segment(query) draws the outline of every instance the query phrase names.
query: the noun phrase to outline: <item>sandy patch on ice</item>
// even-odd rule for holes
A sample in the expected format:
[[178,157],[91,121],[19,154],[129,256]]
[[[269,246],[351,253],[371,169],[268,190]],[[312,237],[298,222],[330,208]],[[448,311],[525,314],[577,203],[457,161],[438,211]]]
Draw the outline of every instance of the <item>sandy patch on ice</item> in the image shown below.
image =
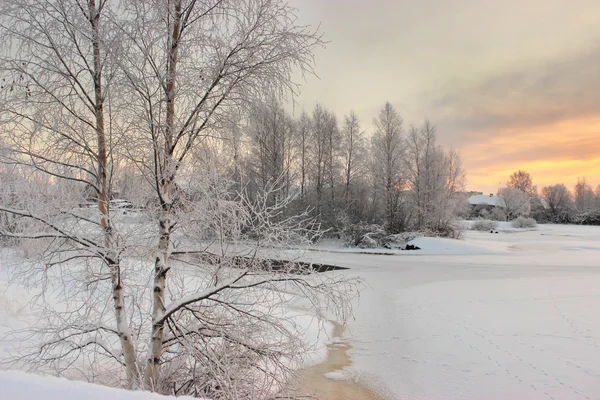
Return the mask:
[[321,400],[383,400],[384,398],[371,390],[353,377],[353,375],[346,370],[353,364],[348,352],[352,347],[349,342],[341,339],[344,331],[344,326],[334,322],[333,338],[327,346],[328,354],[326,361],[302,371],[293,391],[295,395],[306,396],[312,395]]

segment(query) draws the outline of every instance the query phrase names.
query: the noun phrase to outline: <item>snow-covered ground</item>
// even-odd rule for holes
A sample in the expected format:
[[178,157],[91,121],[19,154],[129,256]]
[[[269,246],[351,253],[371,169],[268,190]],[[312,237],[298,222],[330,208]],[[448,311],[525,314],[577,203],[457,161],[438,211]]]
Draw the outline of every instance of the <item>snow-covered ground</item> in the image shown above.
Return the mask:
[[[33,300],[42,294],[42,281],[48,290],[43,298],[59,311],[65,307],[60,298],[53,296],[57,287],[67,285],[68,281],[48,275],[44,281],[17,274],[22,266],[22,256],[20,252],[5,248],[0,250],[0,374],[0,400],[9,399],[45,400],[94,398],[142,399],[147,397],[127,397],[127,392],[100,392],[96,397],[83,395],[83,393],[93,392],[102,386],[79,386],[71,381],[61,380],[53,380],[48,377],[37,379],[37,375],[2,372],[6,367],[29,369],[27,365],[20,363],[15,364],[6,362],[19,349],[34,345],[29,336],[21,334],[13,335],[12,330],[26,330],[30,327],[38,328],[42,326],[38,322]],[[279,293],[278,303],[265,308],[270,303],[256,304],[254,310],[279,316],[285,325],[306,341],[301,358],[286,361],[294,368],[306,368],[323,362],[327,357],[327,343],[332,335],[333,326],[329,321],[321,320],[290,293]],[[186,263],[175,263],[173,272],[184,278],[189,289],[197,285],[202,286],[203,277],[186,267]],[[61,373],[73,379],[85,379],[89,364],[81,364],[79,359],[76,364]],[[111,370],[99,376],[95,375],[95,382],[113,384],[117,378]],[[17,397],[10,397],[17,387],[30,379],[33,385]],[[56,370],[43,364],[36,366],[35,371],[52,373]],[[144,283],[144,270],[135,276],[138,282]],[[74,397],[62,397],[66,391],[74,391]],[[149,274],[152,268],[146,268]],[[272,336],[273,341],[280,340]],[[148,396],[147,392],[139,396]],[[278,334],[274,330],[271,335]]]
[[[78,381],[70,381],[66,379],[47,376],[43,376],[14,371],[0,371],[0,399],[5,400],[142,400],[175,400],[175,397],[162,396],[152,393],[139,391],[135,392],[106,387]],[[178,397],[179,400],[193,399],[189,397]]]
[[[474,399],[600,399],[600,251],[600,227],[541,225],[535,230],[518,230],[501,223],[497,233],[466,231],[464,241],[418,237],[412,242],[423,249],[415,251],[372,250],[383,254],[362,254],[363,250],[347,249],[328,241],[317,251],[307,252],[306,257],[351,268],[343,273],[364,278],[366,285],[344,335],[353,347],[349,351],[354,364],[343,371],[330,371],[328,377],[337,379],[352,378],[371,386],[392,398],[413,400]],[[18,326],[27,316],[22,306],[26,293],[17,293],[13,286],[7,293],[0,289],[0,329]],[[39,383],[37,379],[17,374],[0,377],[0,398],[6,395],[7,379]],[[306,315],[306,334],[315,338],[319,331],[313,319]],[[324,345],[322,335],[316,341],[313,363],[323,358]],[[7,345],[0,343],[0,358]],[[92,394],[79,397],[93,399]]]
[[497,233],[466,231],[464,241],[424,238],[413,241],[424,250],[400,252],[396,255],[344,254],[344,249],[316,253],[315,258],[351,268],[350,273],[364,278],[367,284],[345,334],[354,348],[350,351],[353,363],[347,373],[399,399],[423,400],[456,399],[529,399],[600,399],[600,227],[541,225],[535,231],[501,230]]

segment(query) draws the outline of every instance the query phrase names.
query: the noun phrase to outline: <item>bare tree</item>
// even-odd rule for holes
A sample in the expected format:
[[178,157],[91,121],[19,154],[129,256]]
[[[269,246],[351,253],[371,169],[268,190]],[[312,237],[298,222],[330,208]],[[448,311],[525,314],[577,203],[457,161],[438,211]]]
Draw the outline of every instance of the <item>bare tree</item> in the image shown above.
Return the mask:
[[222,125],[223,153],[227,166],[227,175],[235,182],[236,190],[242,190],[246,170],[245,159],[245,147],[243,131],[242,127],[244,118],[241,112],[232,109]]
[[307,113],[303,111],[296,125],[296,145],[300,164],[298,168],[299,169],[300,183],[300,202],[302,207],[305,207],[309,164],[310,140],[311,124],[311,120]]
[[324,191],[329,180],[330,188],[330,194],[332,201],[334,196],[333,191],[333,160],[335,137],[337,134],[337,123],[334,114],[318,103],[313,110],[310,143],[312,171],[311,170],[312,181],[316,195],[316,198],[314,207],[316,216],[322,221],[324,208]]
[[[34,223],[23,233],[0,232],[5,236],[44,242],[43,263],[31,263],[56,272],[38,278],[51,280],[70,312],[54,312],[47,303],[39,328],[32,331],[41,342],[18,360],[32,361],[61,373],[70,367],[125,371],[127,385],[168,393],[199,395],[208,394],[214,398],[260,398],[272,392],[288,371],[285,359],[298,354],[297,337],[278,305],[300,295],[309,298],[317,311],[328,304],[343,304],[349,295],[343,286],[346,281],[315,276],[310,266],[282,259],[274,265],[270,254],[259,254],[263,245],[310,239],[316,225],[304,215],[272,221],[289,205],[289,196],[268,205],[265,199],[273,194],[274,185],[257,199],[231,198],[231,187],[217,179],[198,191],[184,177],[192,169],[191,153],[222,129],[231,110],[244,110],[253,99],[278,95],[298,89],[291,81],[293,68],[311,72],[313,48],[321,44],[319,34],[295,23],[295,11],[282,1],[263,0],[217,1],[173,0],[107,2],[57,0],[2,2],[3,78],[8,80],[2,91],[2,121],[12,145],[6,161],[34,167],[46,179],[36,198],[27,198],[26,207],[12,208],[3,204],[1,210]],[[116,223],[108,201],[116,148],[123,150],[123,163],[137,166],[154,191],[153,213],[135,216],[135,223]],[[80,207],[88,187],[92,187],[99,218]],[[183,276],[182,263],[203,275],[193,284]],[[199,225],[208,243],[203,248],[192,233]],[[103,358],[102,364],[86,365],[86,357]],[[152,259],[151,286],[146,281],[149,255]],[[148,232],[147,219],[154,218],[155,232]],[[107,303],[112,303],[113,319],[106,318]],[[174,257],[174,245],[188,249]],[[121,133],[128,147],[118,147]],[[136,233],[124,228],[135,224]]]
[[[292,143],[294,134],[292,121],[283,108],[275,99],[268,102],[254,105],[250,111],[249,124],[247,131],[249,152],[249,169],[248,174],[252,175],[252,180],[259,191],[263,191],[276,183],[281,190],[271,194],[286,197],[289,193],[292,176],[292,162],[294,158]],[[278,201],[274,197],[273,202]]]
[[407,141],[408,152],[405,162],[412,206],[416,213],[415,228],[428,230],[440,233],[451,233],[451,223],[461,209],[463,197],[459,194],[464,190],[465,174],[459,154],[454,151],[445,152],[443,148],[436,143],[436,128],[428,121],[426,121],[421,129],[411,128],[408,134]]
[[573,190],[574,194],[574,203],[575,207],[578,212],[586,212],[591,211],[594,207],[594,193],[592,188],[587,182],[585,178],[579,178]]
[[374,167],[378,176],[385,194],[385,207],[386,223],[390,231],[395,232],[401,230],[403,223],[399,214],[399,197],[404,185],[403,162],[405,154],[403,135],[403,121],[391,103],[386,102],[381,109],[378,117],[374,119],[375,132],[372,138],[371,150],[374,163]]
[[528,172],[519,170],[511,175],[508,183],[507,181],[507,187],[511,187],[519,190],[531,197],[537,196],[537,186],[533,185],[531,176]]
[[[126,45],[120,50],[123,54],[120,65],[130,95],[126,100],[131,132],[135,133],[140,147],[151,149],[150,156],[137,162],[153,180],[158,204],[158,240],[154,269],[152,331],[146,359],[145,384],[147,388],[162,388],[160,372],[165,349],[166,331],[175,329],[167,325],[174,314],[184,310],[189,304],[202,301],[208,296],[195,297],[190,301],[176,301],[170,306],[165,296],[167,276],[171,268],[170,262],[174,230],[178,223],[178,207],[174,192],[178,173],[193,147],[215,127],[229,107],[239,107],[252,98],[264,93],[278,93],[282,90],[296,90],[290,79],[294,65],[305,71],[311,70],[312,50],[321,43],[319,36],[307,28],[296,25],[293,10],[282,1],[261,0],[223,1],[170,0],[166,1],[131,1],[127,3],[118,27]],[[223,288],[236,287],[237,279],[217,287]]]
[[550,214],[554,221],[562,215],[566,215],[571,210],[573,202],[570,192],[564,184],[558,184],[542,188],[541,193],[546,202]]
[[359,175],[364,172],[362,169],[364,161],[365,151],[365,144],[364,131],[361,130],[358,117],[354,111],[351,111],[344,119],[341,142],[342,146],[342,152],[344,183],[344,199],[346,212],[349,211],[351,204],[351,186]]
[[126,313],[116,232],[112,223],[109,205],[113,150],[119,134],[107,122],[107,107],[110,108],[110,93],[112,74],[106,48],[112,41],[104,21],[110,12],[106,0],[81,2],[55,0],[51,1],[25,1],[3,2],[1,32],[5,45],[0,63],[4,81],[2,109],[2,120],[10,141],[12,156],[8,162],[27,165],[55,179],[78,183],[91,189],[100,215],[96,225],[103,237],[94,239],[63,227],[60,221],[66,212],[80,223],[88,220],[84,215],[62,209],[54,213],[40,214],[33,210],[4,208],[5,212],[40,222],[45,232],[29,233],[30,237],[55,237],[62,240],[65,247],[74,246],[79,254],[72,257],[87,257],[101,259],[110,272],[116,331],[120,339],[129,384],[133,386],[137,372],[137,361]]
[[506,187],[498,190],[498,195],[500,198],[500,204],[504,209],[508,220],[511,220],[519,216],[524,216],[529,214],[530,210],[530,203],[528,195],[520,190],[510,187]]

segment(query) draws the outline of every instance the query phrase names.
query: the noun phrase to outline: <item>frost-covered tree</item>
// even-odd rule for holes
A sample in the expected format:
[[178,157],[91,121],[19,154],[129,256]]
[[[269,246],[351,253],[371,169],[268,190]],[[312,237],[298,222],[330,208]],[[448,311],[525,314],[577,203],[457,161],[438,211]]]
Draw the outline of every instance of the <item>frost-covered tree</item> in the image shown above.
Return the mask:
[[441,146],[437,144],[436,129],[428,120],[420,130],[412,126],[407,135],[407,154],[405,162],[411,207],[414,209],[415,219],[414,225],[415,229],[423,229],[438,232],[450,233],[452,229],[451,223],[459,211],[464,208],[464,197],[460,194],[464,189],[465,175],[459,154],[454,151],[445,151]]
[[255,96],[270,92],[277,93],[281,90],[295,90],[290,78],[295,65],[305,70],[310,69],[312,49],[320,43],[319,35],[295,24],[293,10],[283,2],[263,0],[199,2],[194,0],[170,0],[166,1],[128,1],[118,25],[119,34],[124,36],[120,66],[128,92],[126,97],[129,127],[140,147],[152,149],[148,157],[141,162],[146,174],[153,178],[158,206],[157,235],[159,239],[156,251],[153,288],[152,331],[145,364],[144,382],[146,387],[161,387],[160,369],[163,362],[165,338],[171,328],[167,324],[170,313],[186,313],[186,303],[180,303],[170,309],[166,297],[174,230],[178,223],[178,206],[175,200],[176,182],[179,170],[192,150],[211,130],[216,128],[229,107],[242,107]]
[[314,210],[315,214],[321,221],[326,220],[331,220],[333,201],[335,199],[334,188],[335,181],[334,162],[335,153],[339,144],[338,135],[339,134],[336,117],[332,112],[321,105],[317,104],[314,109],[312,115],[312,121],[310,133],[310,172],[312,185],[315,193]]
[[[74,190],[73,195],[66,198],[51,196],[46,199],[54,207],[41,207],[33,201],[16,210],[2,205],[4,211],[35,222],[39,230],[19,234],[29,238],[55,238],[48,250],[57,268],[73,259],[98,259],[110,278],[116,332],[119,338],[124,365],[130,384],[137,372],[137,362],[127,315],[121,278],[119,237],[111,218],[109,202],[114,150],[120,140],[119,124],[109,116],[113,98],[111,91],[115,68],[108,50],[115,40],[107,24],[114,11],[106,0],[79,2],[64,0],[47,1],[5,1],[0,3],[2,20],[0,31],[3,43],[0,67],[3,82],[0,108],[4,135],[11,150],[9,162],[26,166],[55,180],[57,186],[69,182]],[[84,200],[75,194],[83,192],[83,187],[90,188],[98,213],[91,218],[76,208]],[[70,229],[62,226],[69,219]],[[92,326],[91,333],[99,330]],[[12,232],[1,232],[10,236]]]
[[341,133],[341,156],[343,165],[344,189],[344,200],[346,210],[349,210],[352,201],[354,197],[353,189],[353,185],[358,178],[365,172],[364,168],[366,147],[365,134],[361,129],[358,117],[354,111],[351,111],[344,119],[343,127]]
[[[56,310],[40,296],[42,320],[27,333],[41,341],[19,357],[18,362],[32,362],[49,372],[81,371],[85,378],[167,393],[224,398],[263,398],[274,393],[289,371],[290,363],[302,353],[299,334],[280,305],[298,297],[308,298],[317,313],[328,302],[341,305],[350,293],[326,276],[315,276],[310,269],[289,261],[274,265],[257,255],[262,246],[311,239],[316,225],[302,215],[279,219],[291,200],[286,196],[267,202],[276,187],[270,187],[258,198],[232,197],[231,182],[220,176],[219,164],[195,163],[200,148],[223,130],[233,111],[245,112],[253,101],[297,91],[291,77],[295,68],[310,73],[313,49],[321,44],[320,35],[296,23],[295,11],[282,0],[209,0],[127,1],[26,0],[0,3],[3,46],[0,67],[4,83],[0,105],[4,136],[10,149],[3,161],[18,163],[43,179],[18,208],[3,202],[0,209],[32,223],[25,232],[1,231],[2,236],[42,241],[41,262],[31,259],[32,276],[50,281],[44,286],[59,291],[62,304]],[[115,161],[135,168],[152,190],[147,213],[131,216],[129,211],[111,212],[110,191]],[[95,210],[85,205],[86,189],[93,195]]]
[[533,183],[531,175],[528,172],[519,170],[513,173],[507,183],[507,187],[515,188],[526,194],[530,197],[534,197],[537,196],[537,187]]
[[403,120],[391,103],[386,102],[373,122],[375,129],[371,143],[371,150],[372,164],[377,187],[383,194],[384,198],[385,221],[388,228],[391,232],[397,232],[403,230],[405,222],[400,205],[400,195],[404,186],[404,180],[403,165],[405,153],[403,134]]
[[594,207],[594,192],[591,186],[587,182],[585,178],[579,178],[573,190],[574,198],[574,203],[575,207],[578,212],[587,212],[591,211]]
[[520,190],[512,187],[506,187],[498,190],[499,204],[503,207],[506,214],[507,220],[511,220],[521,216],[525,216],[529,214],[531,207],[528,195]]
[[270,101],[253,105],[249,113],[249,121],[247,129],[248,146],[249,152],[247,159],[248,171],[245,171],[258,191],[262,191],[274,185],[281,189],[272,194],[280,197],[289,195],[292,178],[292,163],[294,159],[294,149],[292,145],[294,137],[294,125],[291,119],[280,104],[275,99]]
[[297,165],[296,169],[299,177],[300,191],[300,203],[302,207],[306,207],[306,202],[307,188],[309,176],[309,163],[310,149],[311,119],[305,111],[302,111],[300,118],[296,121],[296,138],[295,145],[297,156]]
[[567,187],[563,184],[555,184],[555,185],[543,187],[541,191],[541,194],[545,200],[547,205],[549,214],[553,220],[556,220],[562,216],[566,216],[572,208],[573,204],[572,197]]

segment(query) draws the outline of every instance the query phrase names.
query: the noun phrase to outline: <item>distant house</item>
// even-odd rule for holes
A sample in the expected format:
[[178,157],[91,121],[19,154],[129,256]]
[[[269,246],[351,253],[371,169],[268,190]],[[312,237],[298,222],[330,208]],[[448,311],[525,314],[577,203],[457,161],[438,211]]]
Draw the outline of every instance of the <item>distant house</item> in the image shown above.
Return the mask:
[[[468,203],[470,207],[468,218],[473,219],[478,218],[502,220],[506,217],[505,213],[509,212],[506,206],[506,203],[502,197],[494,195],[495,194],[484,195],[479,192],[468,197]],[[537,209],[547,209],[548,207],[546,200],[542,197],[537,196],[529,197],[529,205],[526,215]],[[514,209],[514,199],[511,203]]]
[[482,206],[486,208],[485,206],[495,207],[499,207],[504,208],[503,202],[500,197],[492,194],[488,195],[479,194],[481,195],[473,195],[468,198],[468,203],[472,206]]
[[486,195],[480,193],[476,193],[468,197],[469,210],[467,219],[475,219],[479,218],[501,220],[505,219],[505,214],[504,210],[505,206],[504,202],[501,197],[492,194]]

